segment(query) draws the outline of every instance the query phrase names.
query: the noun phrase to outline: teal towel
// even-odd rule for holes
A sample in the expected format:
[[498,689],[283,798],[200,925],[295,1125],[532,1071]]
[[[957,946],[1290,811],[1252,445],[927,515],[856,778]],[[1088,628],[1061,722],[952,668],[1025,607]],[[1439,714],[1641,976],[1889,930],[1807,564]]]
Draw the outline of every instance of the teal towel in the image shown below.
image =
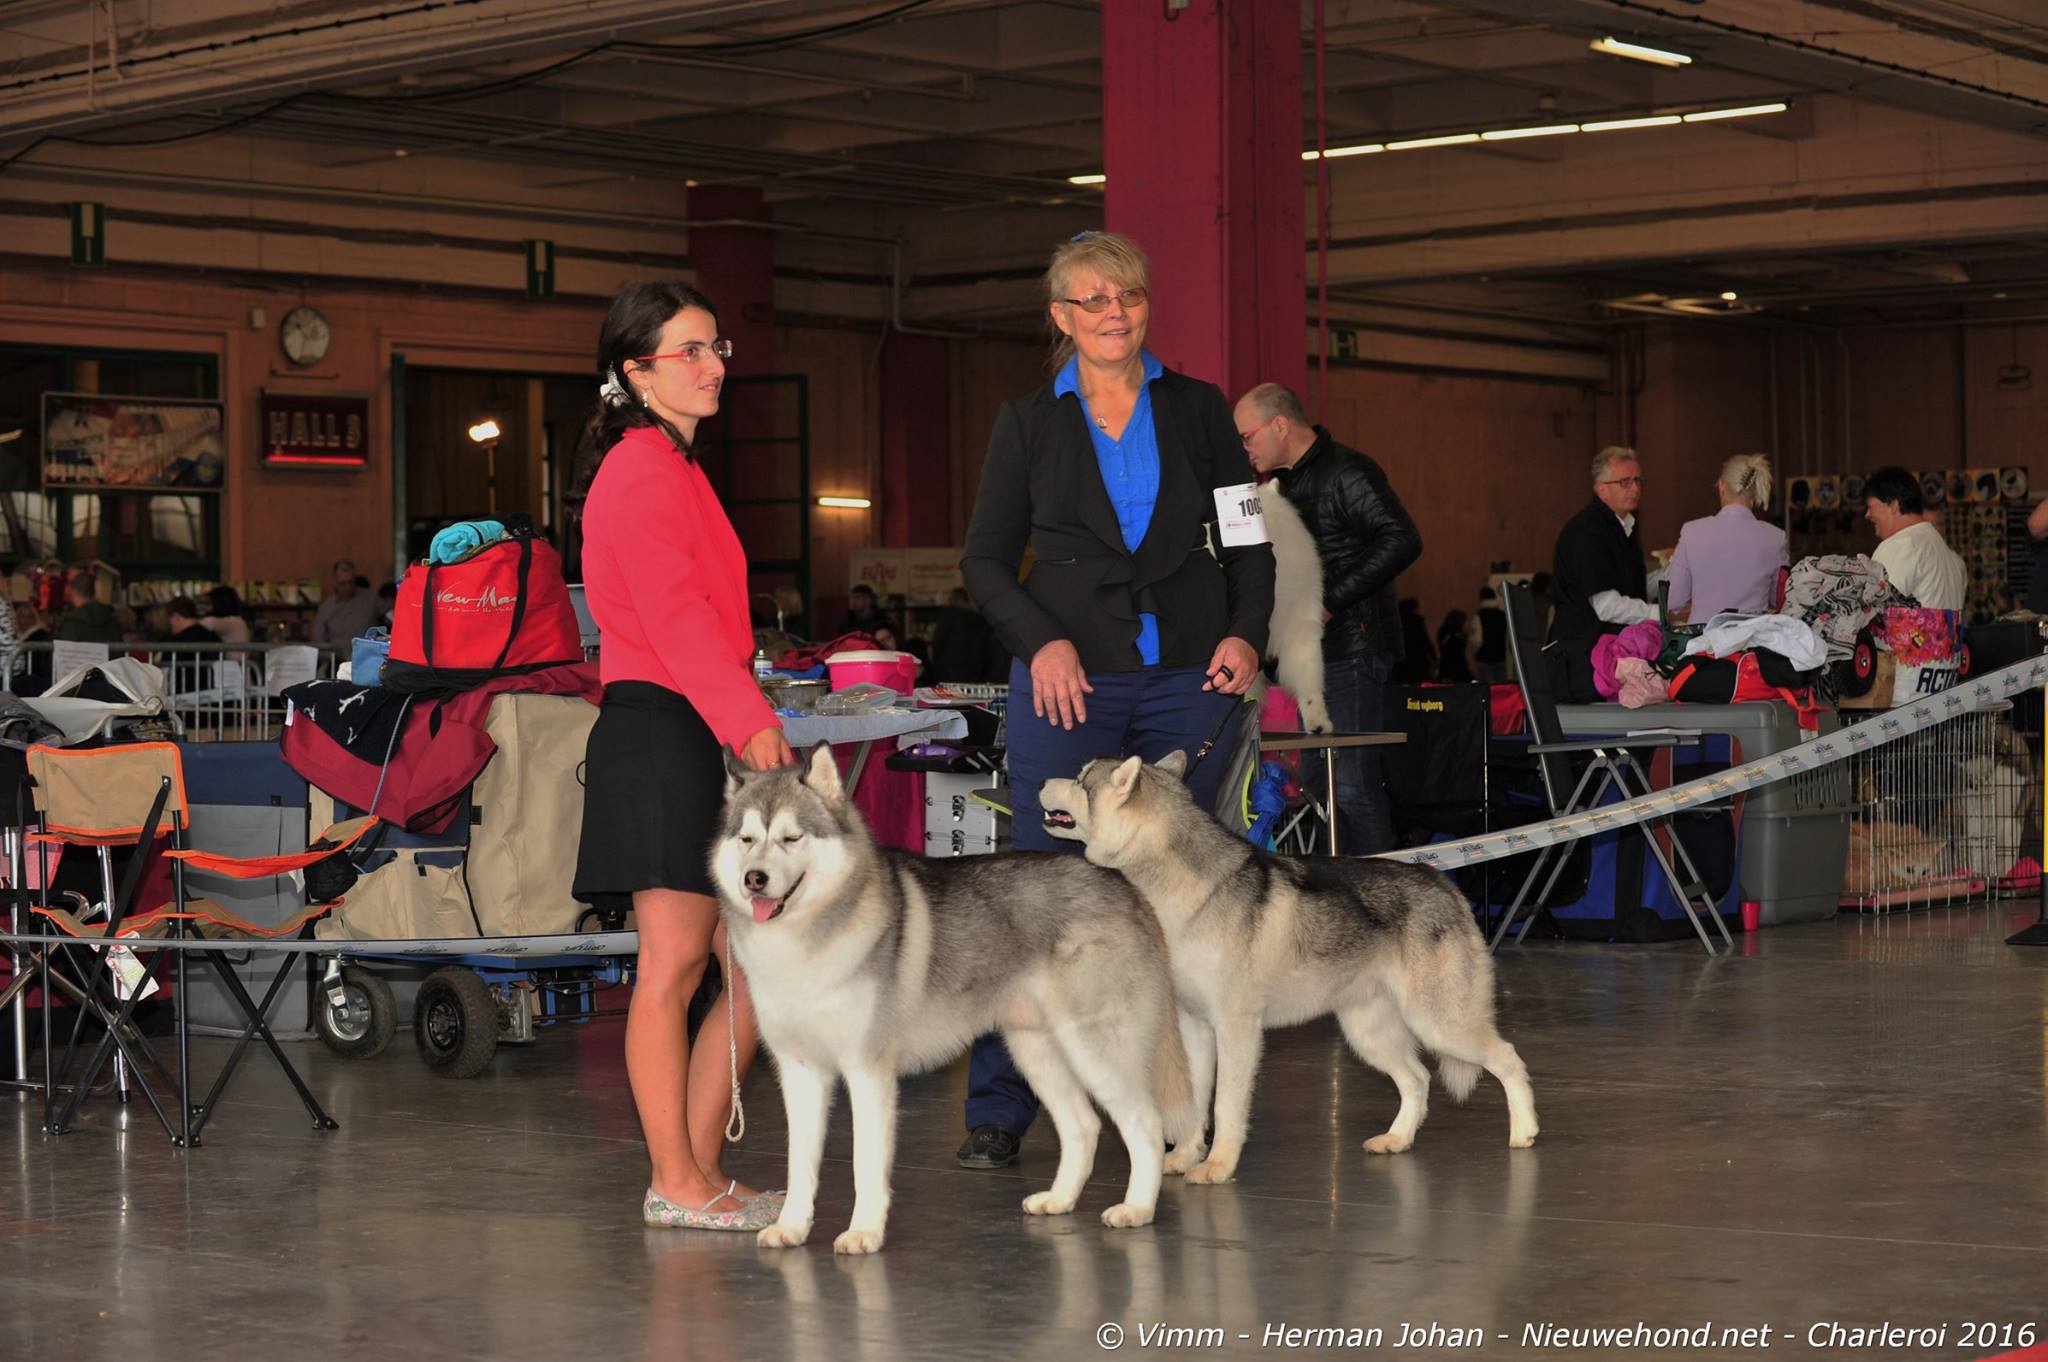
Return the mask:
[[463,561],[483,548],[507,537],[506,527],[500,522],[492,519],[460,522],[447,526],[436,534],[430,545],[429,561],[438,565],[449,565]]

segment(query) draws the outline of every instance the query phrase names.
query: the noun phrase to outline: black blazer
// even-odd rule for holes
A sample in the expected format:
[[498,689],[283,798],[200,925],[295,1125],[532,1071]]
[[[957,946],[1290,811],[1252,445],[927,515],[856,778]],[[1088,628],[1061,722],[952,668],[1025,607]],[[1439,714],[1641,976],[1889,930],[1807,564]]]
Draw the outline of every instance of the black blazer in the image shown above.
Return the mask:
[[1552,591],[1555,612],[1551,630],[1552,641],[1590,642],[1605,634],[1621,632],[1622,626],[1600,621],[1590,599],[1605,589],[1638,599],[1647,598],[1647,577],[1640,537],[1640,517],[1634,530],[1625,532],[1617,515],[1596,499],[1566,522],[1555,544]]
[[[1237,635],[1263,656],[1274,597],[1274,564],[1270,544],[1209,551],[1206,529],[1216,518],[1212,488],[1249,483],[1253,478],[1227,402],[1218,387],[1166,369],[1149,387],[1160,458],[1160,489],[1147,533],[1135,552],[1126,550],[1078,396],[1054,396],[1051,383],[1002,407],[993,430],[961,565],[966,587],[1009,652],[1028,662],[1043,645],[1063,638],[1075,643],[1085,671],[1136,671],[1143,666],[1136,644],[1142,611],[1158,616],[1161,666],[1207,665],[1222,637]],[[1018,571],[1027,542],[1037,555],[1029,580],[1019,584]]]

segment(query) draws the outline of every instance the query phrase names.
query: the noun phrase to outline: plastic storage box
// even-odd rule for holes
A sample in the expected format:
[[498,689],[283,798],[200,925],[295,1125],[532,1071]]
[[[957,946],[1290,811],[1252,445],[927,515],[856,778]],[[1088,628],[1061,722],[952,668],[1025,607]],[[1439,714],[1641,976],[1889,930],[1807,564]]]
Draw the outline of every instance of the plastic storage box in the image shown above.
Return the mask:
[[831,688],[835,691],[863,682],[885,686],[907,696],[914,692],[918,663],[916,657],[909,653],[885,650],[851,650],[834,653],[826,659]]
[[[1758,920],[1764,926],[1832,918],[1839,908],[1853,806],[1848,763],[1839,762],[1760,787],[1742,796],[1739,829],[1741,899],[1759,903]],[[1792,707],[1778,702],[1751,702],[1731,705],[1663,704],[1631,710],[1614,705],[1558,706],[1558,719],[1567,739],[1662,728],[1692,730],[1728,740],[1726,759],[1733,765],[1768,756],[1840,727],[1833,712],[1821,713],[1819,734],[1801,730]]]

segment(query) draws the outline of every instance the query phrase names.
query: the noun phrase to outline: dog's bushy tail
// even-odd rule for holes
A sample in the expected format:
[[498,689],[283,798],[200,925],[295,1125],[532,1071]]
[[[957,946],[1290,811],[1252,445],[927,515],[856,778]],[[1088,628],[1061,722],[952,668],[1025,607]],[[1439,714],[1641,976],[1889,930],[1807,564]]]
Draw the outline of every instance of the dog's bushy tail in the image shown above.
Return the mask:
[[1473,1092],[1483,1073],[1482,1067],[1467,1060],[1446,1056],[1439,1056],[1438,1072],[1445,1089],[1454,1102],[1464,1104]]
[[1178,1145],[1200,1137],[1203,1131],[1206,1113],[1195,1110],[1193,1083],[1175,1008],[1168,1006],[1155,1045],[1153,1069],[1153,1096],[1161,1113],[1165,1139],[1168,1144]]

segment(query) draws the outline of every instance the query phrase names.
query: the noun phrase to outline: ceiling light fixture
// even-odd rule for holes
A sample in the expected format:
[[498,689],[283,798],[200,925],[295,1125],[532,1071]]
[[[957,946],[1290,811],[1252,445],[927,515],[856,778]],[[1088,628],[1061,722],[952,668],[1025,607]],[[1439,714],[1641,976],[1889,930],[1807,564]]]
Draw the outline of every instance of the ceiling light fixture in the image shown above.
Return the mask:
[[871,508],[872,502],[870,498],[835,496],[820,496],[815,500],[819,506],[831,508],[866,509]]
[[1580,131],[1580,125],[1572,123],[1532,127],[1491,130],[1480,134],[1481,140],[1487,142],[1503,141],[1568,134]]
[[[1684,113],[1614,119],[1578,124],[1558,124],[1457,133],[1380,143],[1354,144],[1326,148],[1320,155],[1313,149],[1301,152],[1303,162],[1374,154],[1389,151],[1498,142],[1575,133],[1662,127],[1787,112],[1791,105],[1785,101]],[[1067,176],[1068,183],[1078,186],[1097,186],[1107,183],[1106,173]]]
[[1388,151],[1416,149],[1474,143],[1481,141],[1479,133],[1468,132],[1390,142],[1385,144]]
[[1724,290],[1719,295],[1722,302],[1735,302],[1738,298],[1738,292],[1730,290]]
[[[1357,144],[1326,148],[1320,155],[1322,159],[1334,159],[1379,153],[1389,149],[1385,144],[1373,143],[1371,144]],[[1311,162],[1319,159],[1319,154],[1313,150],[1302,152],[1302,160]]]
[[1592,41],[1589,46],[1594,51],[1671,68],[1681,67],[1690,64],[1694,60],[1690,55],[1629,42],[1610,36],[1606,36]]
[[1704,111],[1683,115],[1683,121],[1687,124],[1726,119],[1787,112],[1789,105],[1782,101],[1762,104]]
[[1580,125],[1580,132],[1592,132],[1670,126],[1679,124],[1684,120],[1678,115],[1664,115],[1584,123]]

